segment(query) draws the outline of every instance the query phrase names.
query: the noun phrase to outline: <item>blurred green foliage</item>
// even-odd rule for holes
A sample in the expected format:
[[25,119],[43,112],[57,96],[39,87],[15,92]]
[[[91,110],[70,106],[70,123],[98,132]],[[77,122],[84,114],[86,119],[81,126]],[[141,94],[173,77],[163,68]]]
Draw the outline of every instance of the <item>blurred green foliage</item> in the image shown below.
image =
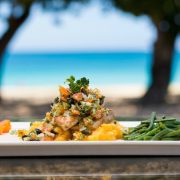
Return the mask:
[[151,20],[157,31],[157,38],[154,45],[153,62],[151,72],[151,83],[149,88],[142,99],[143,104],[150,104],[165,103],[166,97],[168,90],[168,86],[170,82],[171,76],[171,68],[172,66],[175,43],[180,31],[180,0],[105,0],[101,0],[102,3],[109,8],[110,6],[122,11],[132,14],[136,16],[145,15]]
[[[110,0],[111,3],[117,8],[123,11],[131,13],[137,16],[142,15],[147,15],[152,21],[152,22],[158,26],[162,26],[161,28],[162,30],[167,31],[165,30],[174,31],[180,31],[180,1],[178,0],[131,0]],[[164,25],[164,29],[163,29],[163,25]]]
[[[79,8],[81,4],[85,5],[86,4],[91,0],[0,0],[0,8],[5,8],[7,12],[5,14],[4,11],[0,12],[0,20],[2,20],[6,25],[6,27],[4,31],[0,36],[0,86],[1,88],[3,73],[3,68],[4,60],[3,56],[8,47],[9,43],[12,39],[16,33],[17,31],[21,26],[27,19],[31,13],[31,9],[35,6],[39,6],[42,10],[49,12],[57,12],[59,13],[63,11],[68,10],[74,11],[74,9],[79,12]],[[2,97],[0,92],[0,102],[2,102]]]

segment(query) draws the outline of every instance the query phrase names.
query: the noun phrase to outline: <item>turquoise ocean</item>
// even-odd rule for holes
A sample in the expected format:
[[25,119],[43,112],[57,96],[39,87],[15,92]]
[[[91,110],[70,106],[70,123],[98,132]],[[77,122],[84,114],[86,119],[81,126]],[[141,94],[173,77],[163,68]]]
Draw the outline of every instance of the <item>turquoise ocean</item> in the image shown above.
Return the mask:
[[[45,86],[58,85],[64,83],[64,80],[71,75],[78,77],[88,77],[93,84],[97,85],[132,84],[145,85],[147,86],[151,81],[149,73],[150,71],[152,60],[152,53],[134,52],[128,52],[124,53],[120,52],[106,53],[90,53],[24,53],[8,54],[5,56],[4,71],[3,81],[3,85],[22,86]],[[172,77],[171,81],[174,83],[180,83],[180,53],[176,53],[174,56],[174,61],[172,69]]]

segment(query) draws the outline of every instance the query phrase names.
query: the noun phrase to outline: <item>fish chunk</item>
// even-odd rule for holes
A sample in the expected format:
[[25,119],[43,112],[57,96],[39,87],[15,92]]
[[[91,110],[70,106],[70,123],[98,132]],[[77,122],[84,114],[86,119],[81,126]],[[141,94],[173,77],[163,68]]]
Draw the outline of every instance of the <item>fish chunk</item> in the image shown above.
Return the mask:
[[78,119],[76,117],[70,116],[57,116],[59,117],[55,117],[55,123],[59,126],[65,131],[66,131],[78,123]]
[[114,121],[115,119],[114,115],[112,111],[109,111],[109,113],[104,115],[103,118],[103,122],[106,123],[110,123]]

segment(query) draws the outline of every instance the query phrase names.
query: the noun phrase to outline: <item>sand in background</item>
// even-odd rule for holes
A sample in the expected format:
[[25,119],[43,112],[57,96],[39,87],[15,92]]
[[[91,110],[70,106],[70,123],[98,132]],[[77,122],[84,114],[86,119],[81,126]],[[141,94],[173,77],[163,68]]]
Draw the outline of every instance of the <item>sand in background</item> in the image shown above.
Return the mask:
[[[142,86],[136,85],[120,85],[102,86],[98,86],[98,89],[101,89],[102,93],[106,96],[106,105],[113,110],[116,116],[145,116],[150,115],[151,111],[155,111],[160,114],[168,114],[176,117],[180,117],[180,85],[175,84],[171,85],[169,89],[170,95],[168,99],[169,104],[158,106],[160,105],[148,106],[144,107],[137,103],[137,99],[138,99],[144,95],[146,88]],[[34,87],[19,86],[17,87],[11,86],[6,87],[2,88],[2,93],[4,100],[3,104],[0,107],[0,117],[4,118],[25,117],[43,118],[45,113],[50,110],[50,104],[54,98],[58,96],[58,87],[49,86],[41,87],[34,86]]]

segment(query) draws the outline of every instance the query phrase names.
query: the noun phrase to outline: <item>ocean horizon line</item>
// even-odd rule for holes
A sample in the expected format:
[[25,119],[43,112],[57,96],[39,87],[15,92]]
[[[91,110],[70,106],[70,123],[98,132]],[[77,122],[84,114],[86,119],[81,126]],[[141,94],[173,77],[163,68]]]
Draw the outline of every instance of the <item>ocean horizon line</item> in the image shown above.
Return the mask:
[[[152,62],[152,53],[140,52],[123,52],[109,53],[111,52],[99,53],[96,52],[92,53],[87,53],[62,53],[54,54],[56,53],[47,54],[49,53],[37,54],[10,54],[6,56],[6,60],[4,68],[4,75],[2,83],[4,85],[35,85],[50,84],[48,85],[63,83],[65,79],[74,74],[75,78],[86,77],[93,81],[96,84],[111,84],[115,83],[126,84],[134,84],[132,83],[149,85],[151,81],[150,70]],[[172,67],[172,73],[171,82],[180,82],[180,54],[175,53],[174,60]]]
[[[114,50],[110,51],[106,50],[99,51],[91,50],[93,51],[89,50],[91,51],[23,51],[13,52],[9,51],[4,54],[7,55],[21,55],[25,54],[23,55],[33,54],[37,55],[48,54],[53,54],[57,55],[60,54],[66,54],[64,55],[69,54],[153,54],[153,51],[149,51],[135,50]],[[175,54],[176,54],[180,55],[180,51],[176,51],[175,49]]]

